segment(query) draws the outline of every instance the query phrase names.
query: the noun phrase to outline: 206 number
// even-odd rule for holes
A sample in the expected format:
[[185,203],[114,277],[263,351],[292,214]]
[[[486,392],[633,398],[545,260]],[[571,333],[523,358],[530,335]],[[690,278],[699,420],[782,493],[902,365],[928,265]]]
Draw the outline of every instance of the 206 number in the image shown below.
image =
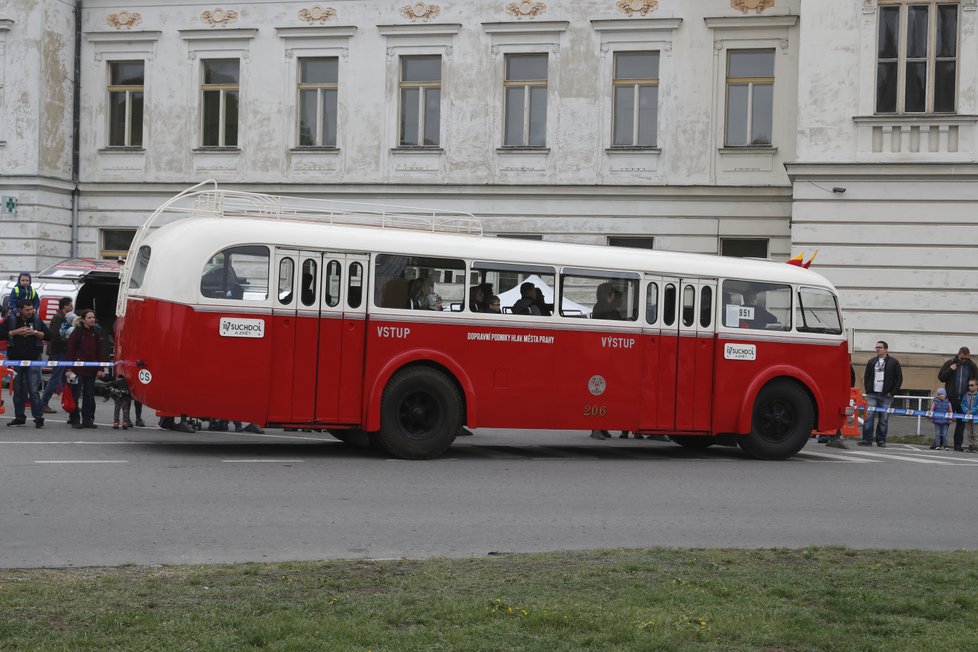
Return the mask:
[[585,405],[584,416],[594,417],[597,416],[605,416],[607,411],[606,406],[592,405]]

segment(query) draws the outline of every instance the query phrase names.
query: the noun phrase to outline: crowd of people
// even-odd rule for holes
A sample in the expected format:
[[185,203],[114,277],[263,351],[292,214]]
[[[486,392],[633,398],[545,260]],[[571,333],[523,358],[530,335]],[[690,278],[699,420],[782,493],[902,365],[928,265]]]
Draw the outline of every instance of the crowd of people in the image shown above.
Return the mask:
[[[952,423],[954,424],[952,449],[959,452],[978,452],[978,436],[975,431],[974,419],[978,417],[978,367],[971,359],[970,349],[962,346],[956,355],[944,363],[938,373],[938,380],[944,384],[937,389],[929,410],[935,430],[934,443],[929,447],[933,450],[948,450],[948,432]],[[876,356],[867,362],[863,378],[868,408],[876,408],[882,411],[867,410],[863,425],[860,446],[872,446],[875,440],[877,447],[886,447],[889,414],[883,410],[890,408],[903,383],[902,369],[899,361],[888,354],[889,346],[884,340],[875,344]],[[970,419],[960,417],[954,418],[955,414],[970,415]],[[968,446],[964,447],[966,433]]]
[[[9,314],[0,315],[0,354],[5,346],[7,358],[12,361],[42,361],[47,347],[47,360],[53,362],[74,362],[105,363],[109,361],[106,336],[97,322],[95,311],[89,308],[74,312],[73,300],[69,297],[59,299],[58,310],[47,325],[39,316],[40,298],[33,287],[30,273],[22,272],[10,294],[7,309]],[[115,373],[111,365],[93,366],[54,366],[42,392],[41,366],[17,366],[6,371],[12,378],[14,417],[8,421],[7,426],[26,426],[28,405],[36,428],[45,428],[45,415],[58,412],[50,403],[52,398],[59,395],[62,408],[68,412],[68,424],[75,429],[95,428],[96,380],[104,380],[106,398],[114,401],[113,428],[145,427],[142,417],[143,405],[132,397],[125,377]],[[236,431],[262,432],[255,424],[243,425],[233,421]],[[211,430],[229,430],[227,421],[211,420]]]

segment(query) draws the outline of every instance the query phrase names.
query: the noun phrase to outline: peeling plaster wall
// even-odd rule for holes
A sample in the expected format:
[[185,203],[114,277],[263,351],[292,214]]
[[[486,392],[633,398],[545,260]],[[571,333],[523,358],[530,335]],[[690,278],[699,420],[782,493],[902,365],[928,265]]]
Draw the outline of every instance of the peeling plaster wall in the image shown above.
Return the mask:
[[798,159],[787,166],[793,181],[791,240],[795,251],[819,252],[816,268],[839,287],[848,326],[854,330],[854,359],[860,366],[874,355],[874,342],[884,338],[905,369],[905,388],[933,391],[939,366],[963,345],[978,348],[978,323],[975,318],[978,230],[978,51],[978,2],[966,0],[959,5],[957,108],[955,115],[876,115],[875,110],[875,77],[878,13],[877,2],[856,3],[845,0],[820,0],[826,11],[804,15],[800,55],[803,62],[814,62],[799,79]]
[[0,259],[4,276],[17,270],[37,271],[53,261],[68,256],[70,248],[70,207],[72,64],[74,36],[73,3],[56,0],[6,0],[0,7],[0,20],[9,21],[0,35],[2,45],[0,81],[0,142],[0,196],[14,197],[18,204],[16,215],[0,214]]
[[62,178],[71,178],[72,141],[73,62],[74,54],[74,8],[72,3],[52,0],[45,0],[42,4],[41,21],[38,47],[40,58],[40,73],[42,81],[38,121],[39,133],[39,171],[41,175]]

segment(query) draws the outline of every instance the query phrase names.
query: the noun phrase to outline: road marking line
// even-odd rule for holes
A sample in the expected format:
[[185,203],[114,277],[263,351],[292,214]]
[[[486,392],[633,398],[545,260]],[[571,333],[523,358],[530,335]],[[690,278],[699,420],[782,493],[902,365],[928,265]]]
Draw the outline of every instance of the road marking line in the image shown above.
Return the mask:
[[300,463],[306,461],[302,459],[223,459],[222,462],[227,463]]
[[34,463],[43,464],[120,464],[129,463],[129,460],[35,460]]
[[852,451],[851,454],[856,455],[877,457],[885,459],[927,464],[950,465],[954,465],[957,463],[947,460],[936,460],[919,457],[913,457],[904,455],[885,453],[879,453],[864,451]]
[[879,462],[882,460],[871,460],[853,459],[847,455],[810,451],[802,451],[795,455],[798,457],[803,457],[812,456],[850,463],[856,463],[858,464]]

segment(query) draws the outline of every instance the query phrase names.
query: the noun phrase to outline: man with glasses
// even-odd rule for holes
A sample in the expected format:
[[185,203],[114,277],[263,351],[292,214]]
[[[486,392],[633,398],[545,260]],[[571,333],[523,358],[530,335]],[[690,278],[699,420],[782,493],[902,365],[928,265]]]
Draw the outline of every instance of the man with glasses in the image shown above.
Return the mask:
[[[867,408],[880,408],[884,410],[891,407],[894,395],[899,392],[903,381],[901,365],[896,359],[888,355],[888,344],[883,341],[878,341],[875,348],[877,356],[867,362],[864,377],[867,399]],[[889,415],[885,411],[877,412],[867,410],[863,426],[862,439],[857,445],[864,446],[872,446],[874,417],[877,423],[875,436],[878,447],[885,447]]]
[[[954,411],[958,413],[962,399],[967,391],[970,382],[978,380],[978,367],[970,358],[970,351],[968,347],[961,347],[957,355],[944,363],[938,374],[939,381],[943,382],[950,402]],[[955,424],[953,439],[954,449],[959,452],[963,450],[963,445],[965,426],[965,422],[958,419]]]

